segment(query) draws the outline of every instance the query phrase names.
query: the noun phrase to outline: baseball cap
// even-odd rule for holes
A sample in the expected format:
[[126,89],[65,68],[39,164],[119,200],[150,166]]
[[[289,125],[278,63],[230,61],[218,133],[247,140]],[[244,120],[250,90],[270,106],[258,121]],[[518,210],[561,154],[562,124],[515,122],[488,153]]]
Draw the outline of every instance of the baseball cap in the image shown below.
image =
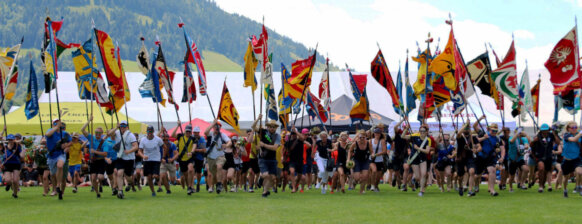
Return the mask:
[[187,125],[185,128],[185,132],[191,132],[192,130],[192,126],[191,125]]
[[72,136],[72,138],[80,138],[80,135],[78,133],[74,133]]
[[121,127],[127,127],[128,126],[128,122],[126,121],[122,121],[119,123]]
[[[150,124],[147,128],[147,131],[150,132],[150,131],[153,132],[154,131],[154,127],[151,125]],[[121,123],[120,125],[122,125]]]
[[377,126],[374,130],[374,133],[382,133],[382,129],[378,127]]
[[545,123],[541,125],[540,130],[543,131],[548,131],[549,129],[549,125],[546,123]]
[[303,134],[308,134],[309,132],[310,131],[306,128],[303,128],[301,132]]
[[15,138],[22,138],[22,135],[20,133],[16,133],[15,135],[14,133]]
[[61,121],[57,118],[52,121],[53,124],[59,121]]
[[6,140],[15,140],[15,136],[13,134],[9,134],[8,136],[7,134]]
[[191,130],[194,132],[200,132],[200,127],[196,126]]

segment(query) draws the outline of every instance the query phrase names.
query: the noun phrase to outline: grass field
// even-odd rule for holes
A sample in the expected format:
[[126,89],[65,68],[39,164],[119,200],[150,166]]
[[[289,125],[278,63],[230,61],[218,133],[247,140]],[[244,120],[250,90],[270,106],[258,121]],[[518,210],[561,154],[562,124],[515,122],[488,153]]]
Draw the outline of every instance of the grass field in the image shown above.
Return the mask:
[[[88,187],[80,188],[80,192],[76,194],[71,193],[71,188],[67,188],[63,201],[59,201],[56,197],[41,197],[42,189],[38,187],[30,188],[22,188],[18,199],[13,199],[8,192],[0,191],[0,223],[7,223],[239,223],[417,223],[421,222],[438,223],[582,223],[582,197],[576,194],[570,194],[570,198],[562,198],[562,191],[546,192],[540,195],[534,188],[525,191],[519,190],[514,193],[503,191],[495,198],[488,195],[485,191],[472,198],[460,197],[455,193],[440,193],[435,186],[431,186],[423,198],[418,197],[415,192],[401,192],[384,184],[380,193],[368,192],[364,195],[360,195],[355,191],[347,191],[345,195],[339,193],[322,195],[316,189],[300,194],[292,194],[288,192],[273,194],[267,199],[261,198],[260,193],[232,193],[210,194],[205,191],[188,196],[181,188],[173,187],[174,192],[170,195],[160,193],[153,199],[148,190],[126,193],[126,199],[120,200],[112,196],[109,188],[105,189],[101,199],[97,199]],[[483,184],[480,189],[487,189]]]

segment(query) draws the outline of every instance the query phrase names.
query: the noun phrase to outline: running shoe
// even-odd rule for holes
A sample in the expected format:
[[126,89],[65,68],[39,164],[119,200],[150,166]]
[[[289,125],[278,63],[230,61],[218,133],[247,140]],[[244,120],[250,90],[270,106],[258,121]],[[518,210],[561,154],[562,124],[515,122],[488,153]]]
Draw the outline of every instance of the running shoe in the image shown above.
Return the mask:
[[199,192],[200,190],[200,186],[198,183],[196,187],[196,192]]
[[156,197],[156,192],[152,192],[151,196],[152,194],[152,197]]
[[540,187],[538,190],[538,193],[543,193],[543,188]]
[[254,189],[253,188],[249,188],[249,192],[248,190],[249,193],[254,193]]
[[463,196],[463,192],[464,193],[462,188],[458,188],[458,190],[459,196]]
[[315,187],[317,189],[319,189],[321,185],[319,184],[321,183],[317,183]]
[[322,187],[321,190],[321,194],[326,194],[326,192],[325,188]]
[[133,192],[136,192],[136,189],[134,185],[131,186],[133,187],[131,187]]
[[118,190],[115,188],[113,188],[112,191],[112,196],[114,196],[118,194]]
[[419,192],[418,195],[419,197],[423,197],[424,193],[425,192]]
[[213,193],[213,189],[211,188],[209,188],[208,191],[208,193]]
[[552,187],[549,187],[548,190],[548,192],[552,192],[553,191]]
[[567,190],[564,190],[563,192],[563,196],[564,198],[568,198],[568,194]]
[[97,198],[101,198],[101,195],[99,194],[97,194]]
[[13,193],[12,196],[13,198],[17,199],[19,197],[17,195]]
[[187,195],[191,195],[193,192],[192,188],[189,187],[187,191]]
[[11,184],[7,184],[5,187],[5,191],[9,191],[11,187]]
[[217,187],[216,191],[217,195],[218,193],[219,195],[222,190],[222,183],[217,183]]
[[493,193],[490,194],[495,197],[499,195],[498,192],[495,192]]
[[78,190],[77,187],[73,187],[72,191],[73,193],[77,193]]
[[157,192],[163,192],[162,188],[160,186],[157,190]]
[[103,190],[102,186],[99,186],[99,193],[102,193],[103,191]]
[[130,190],[130,186],[129,185],[125,188],[125,192],[129,192]]
[[171,192],[172,191],[168,190],[167,189],[166,194],[171,194]]
[[304,193],[304,190],[302,189],[301,188],[300,193]]
[[62,200],[63,199],[62,194],[63,196],[63,193],[60,188],[57,187],[56,189],[58,196],[59,200]]

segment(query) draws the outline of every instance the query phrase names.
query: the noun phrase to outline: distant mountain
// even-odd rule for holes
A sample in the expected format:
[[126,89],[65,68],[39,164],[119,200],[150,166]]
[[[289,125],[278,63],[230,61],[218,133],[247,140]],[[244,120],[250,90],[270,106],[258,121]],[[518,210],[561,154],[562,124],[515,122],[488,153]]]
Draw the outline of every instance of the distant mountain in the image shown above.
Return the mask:
[[[43,22],[48,13],[54,21],[64,18],[64,24],[57,37],[63,41],[80,43],[90,38],[92,19],[97,28],[106,32],[120,45],[122,58],[127,71],[135,71],[135,58],[140,46],[139,36],[144,36],[149,50],[155,49],[154,42],[157,36],[162,43],[169,67],[181,71],[180,63],[183,59],[186,49],[182,32],[177,25],[182,18],[191,38],[195,41],[202,53],[206,69],[210,71],[241,71],[244,64],[243,58],[250,35],[260,35],[262,25],[238,14],[230,14],[219,8],[215,2],[202,0],[171,0],[155,1],[125,0],[121,1],[107,0],[40,0],[36,1],[0,1],[0,47],[14,46],[24,35],[23,54],[31,53],[37,61],[43,33]],[[305,58],[312,54],[307,47],[269,29],[269,52],[273,54],[274,69],[279,72],[281,61],[290,69],[291,63],[298,59]],[[59,59],[59,69],[73,71],[73,67],[70,52],[66,52]],[[323,70],[324,57],[318,53],[316,71]],[[332,70],[339,69],[332,65]]]

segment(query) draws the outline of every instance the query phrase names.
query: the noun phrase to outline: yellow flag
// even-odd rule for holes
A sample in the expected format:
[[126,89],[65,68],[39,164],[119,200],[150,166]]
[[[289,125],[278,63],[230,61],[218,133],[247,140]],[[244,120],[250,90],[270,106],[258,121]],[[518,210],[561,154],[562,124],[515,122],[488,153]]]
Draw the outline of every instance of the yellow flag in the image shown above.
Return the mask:
[[[416,62],[420,64],[417,76],[417,80],[416,81],[413,85],[414,92],[417,96],[424,93],[426,85],[426,81],[427,67],[430,62],[432,61],[429,50],[425,50],[422,54],[421,52],[417,57],[412,57],[411,59]],[[427,54],[429,59],[428,63],[427,65]]]
[[457,83],[454,75],[455,69],[455,62],[454,53],[456,48],[454,36],[452,28],[451,29],[449,37],[447,44],[442,53],[435,57],[429,68],[430,71],[434,72],[435,76],[430,78],[431,83],[442,77],[446,88],[450,90],[455,91],[457,87]]
[[239,115],[232,100],[225,82],[224,83],[223,90],[217,118],[223,121],[233,127],[236,131],[236,132],[240,134],[239,123],[238,125]]
[[244,76],[244,82],[243,87],[251,87],[253,92],[256,90],[257,86],[257,82],[255,76],[256,67],[258,66],[258,61],[255,56],[253,50],[253,48],[251,42],[249,42],[247,50],[245,54],[244,61],[245,59]]

